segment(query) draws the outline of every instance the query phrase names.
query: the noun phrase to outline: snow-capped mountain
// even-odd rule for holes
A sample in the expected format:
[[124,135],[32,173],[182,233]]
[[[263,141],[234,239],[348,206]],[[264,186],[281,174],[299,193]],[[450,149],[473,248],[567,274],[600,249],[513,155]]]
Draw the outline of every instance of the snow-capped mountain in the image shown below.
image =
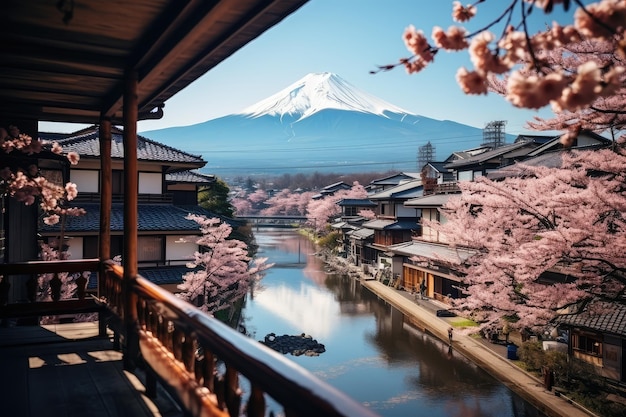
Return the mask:
[[326,72],[322,73],[311,73],[277,93],[243,110],[240,114],[245,116],[258,117],[266,115],[280,117],[287,115],[294,117],[298,116],[298,120],[302,120],[323,110],[331,109],[361,112],[386,117],[388,113],[406,114],[410,113],[379,98],[363,91],[359,90],[350,83],[333,73]]
[[327,172],[379,172],[389,170],[416,171],[418,148],[429,142],[436,148],[436,161],[445,160],[452,152],[478,146],[482,141],[482,130],[451,121],[441,121],[413,114],[359,89],[331,72],[308,75],[275,94],[237,113],[193,125],[141,132],[146,137],[204,157],[208,162],[205,171],[225,178],[238,175],[269,174]]

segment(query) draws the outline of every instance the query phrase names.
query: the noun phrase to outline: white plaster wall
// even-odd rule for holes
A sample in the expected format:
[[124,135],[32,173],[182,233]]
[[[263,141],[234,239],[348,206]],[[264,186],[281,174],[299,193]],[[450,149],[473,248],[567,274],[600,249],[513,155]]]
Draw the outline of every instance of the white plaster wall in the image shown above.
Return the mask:
[[179,261],[170,263],[174,265],[183,264],[193,259],[193,255],[198,249],[198,245],[195,243],[199,236],[183,236],[180,235],[176,236],[166,236],[166,260],[170,261],[177,260]]
[[472,181],[473,179],[473,171],[460,171],[458,172],[457,173],[457,180],[460,181]]
[[95,170],[70,170],[70,181],[76,184],[79,194],[82,192],[89,193],[99,193],[99,171]]
[[70,255],[69,259],[73,260],[80,259],[84,259],[83,252],[83,237],[72,237],[69,241],[69,249]]
[[140,194],[162,194],[162,175],[159,173],[154,173],[140,172],[138,179],[138,188]]
[[[435,242],[439,241],[438,233],[434,231],[431,227],[422,224],[422,239],[428,241]],[[422,219],[426,220],[430,220],[432,221],[437,220],[437,209],[429,208],[424,208],[422,211]]]
[[415,208],[411,207],[406,207],[402,204],[396,204],[396,217],[416,217],[416,212]]

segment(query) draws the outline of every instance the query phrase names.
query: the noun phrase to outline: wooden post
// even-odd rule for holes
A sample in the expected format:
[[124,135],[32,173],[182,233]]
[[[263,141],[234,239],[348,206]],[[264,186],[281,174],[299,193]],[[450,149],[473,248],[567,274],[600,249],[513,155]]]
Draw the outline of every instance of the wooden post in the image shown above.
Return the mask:
[[111,234],[110,229],[110,225],[112,201],[112,172],[111,149],[112,134],[111,131],[111,119],[102,117],[100,121],[99,131],[101,163],[100,186],[100,212],[99,257],[101,261],[110,259],[110,238]]
[[131,370],[135,368],[139,350],[137,303],[137,297],[133,290],[138,272],[137,254],[138,230],[138,173],[137,150],[137,122],[138,118],[137,75],[136,71],[130,71],[126,77],[123,105],[124,139],[124,248],[123,262],[124,272],[123,278],[124,310],[124,325],[126,334],[124,356],[124,369]]
[[[98,285],[98,296],[100,297],[104,287],[105,274],[103,261],[110,259],[110,239],[111,235],[110,228],[111,211],[112,203],[112,173],[111,150],[111,122],[109,118],[103,116],[100,120],[99,130],[101,167],[100,172],[100,213],[99,236],[99,257],[100,263]],[[99,313],[99,335],[102,337],[106,336],[106,330],[105,311],[101,310]]]

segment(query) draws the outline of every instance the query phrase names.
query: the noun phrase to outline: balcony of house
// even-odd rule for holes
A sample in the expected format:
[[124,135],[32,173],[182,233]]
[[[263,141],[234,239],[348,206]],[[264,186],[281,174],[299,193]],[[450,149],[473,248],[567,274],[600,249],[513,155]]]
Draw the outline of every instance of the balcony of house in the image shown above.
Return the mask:
[[[271,413],[289,416],[375,416],[372,412],[262,344],[236,331],[139,275],[135,277],[128,276],[122,267],[110,261],[89,260],[32,261],[0,265],[0,322],[0,359],[4,384],[0,393],[3,415],[18,416],[167,416],[263,416]],[[69,297],[61,293],[60,286],[51,283],[51,300],[35,300],[32,292],[36,278],[44,274],[58,278],[65,273],[78,273],[82,277],[97,276],[97,293],[87,292],[87,278],[78,280],[75,292]],[[22,286],[27,299],[9,303],[8,292]]]
[[[143,204],[173,204],[173,196],[171,193],[157,194],[152,194],[140,193],[138,196],[138,203]],[[101,200],[101,194],[92,192],[81,192],[77,196],[74,202],[78,204],[81,203],[99,203]],[[112,194],[112,203],[124,203],[124,194],[118,194]]]
[[454,181],[455,182],[446,182],[438,184],[434,187],[431,194],[441,194],[456,193],[460,192],[460,189],[458,185],[458,182]]

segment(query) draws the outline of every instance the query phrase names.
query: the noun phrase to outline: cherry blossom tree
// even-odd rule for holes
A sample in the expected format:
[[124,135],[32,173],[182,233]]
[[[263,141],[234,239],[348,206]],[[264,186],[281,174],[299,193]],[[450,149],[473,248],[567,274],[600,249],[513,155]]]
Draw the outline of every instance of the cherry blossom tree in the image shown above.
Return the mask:
[[292,215],[301,216],[306,215],[306,208],[311,199],[314,194],[313,192],[294,192],[287,188],[278,192],[264,202],[268,207],[262,210],[260,214],[268,216],[285,215]]
[[[64,187],[49,181],[41,175],[37,166],[29,161],[29,157],[46,150],[58,155],[63,153],[62,147],[56,142],[48,143],[38,139],[34,140],[30,136],[20,132],[16,126],[10,126],[8,130],[0,127],[0,147],[5,154],[0,161],[0,195],[4,197],[11,197],[27,205],[32,205],[38,200],[44,215],[44,222],[49,225],[57,224],[63,215],[80,215],[85,213],[81,209],[65,207],[64,203],[73,200],[78,194],[76,184],[68,182]],[[66,156],[72,165],[76,165],[79,160],[79,154],[70,151]]]
[[[571,151],[562,153],[560,168],[518,164],[508,169],[509,176],[498,181],[483,177],[474,182],[459,182],[462,193],[459,198],[452,198],[442,209],[446,219],[444,223],[424,222],[443,234],[453,248],[469,249],[474,254],[468,258],[461,257],[451,266],[462,274],[467,296],[456,301],[455,308],[474,315],[484,327],[501,326],[504,320],[515,328],[541,328],[558,314],[575,313],[594,300],[615,300],[623,296],[626,286],[626,159],[624,152],[605,149],[597,151]],[[549,283],[545,282],[545,273],[557,272],[564,280]]]
[[247,215],[257,214],[265,207],[265,203],[268,198],[267,192],[262,189],[258,189],[249,194],[244,191],[237,193],[232,200],[231,203],[235,209],[236,214],[240,216]]
[[[60,235],[56,242],[64,242],[64,223],[67,216],[76,216],[85,214],[84,209],[66,206],[78,195],[76,184],[69,182],[62,186],[50,181],[42,176],[36,164],[37,155],[44,151],[59,155],[63,153],[62,147],[56,142],[48,143],[20,132],[17,127],[11,126],[7,129],[0,127],[0,148],[2,149],[0,157],[0,199],[13,198],[27,206],[38,202],[43,216],[43,222],[50,226],[61,222]],[[61,273],[57,274],[44,274],[30,279],[27,284],[29,301],[45,301],[71,298],[76,295],[77,282],[82,281],[80,287],[82,291],[87,280],[85,274],[74,274]],[[68,254],[60,247],[42,244],[40,258],[46,260],[67,259]],[[79,154],[70,151],[66,156],[71,165],[76,165],[79,160]],[[55,319],[44,318],[49,321]]]
[[[563,136],[562,141],[568,146],[577,137],[579,132],[583,129],[600,133],[607,132],[615,139],[626,126],[626,111],[623,110],[626,103],[626,72],[622,72],[616,81],[613,92],[609,95],[598,96],[586,106],[573,109],[564,108],[558,99],[552,101],[554,116],[550,118],[535,117],[535,121],[528,121],[527,126],[534,130],[546,130],[569,131],[569,134]],[[541,67],[527,65],[518,72],[516,76],[521,76],[529,83],[525,99],[529,103],[534,102],[533,106],[539,107],[545,105],[550,98],[549,90],[546,83],[533,85],[540,76],[540,72],[547,74],[555,74],[554,68],[561,68],[570,73],[576,72],[578,68],[588,67],[598,74],[589,76],[595,77],[605,68],[613,69],[626,67],[626,57],[614,54],[614,45],[610,42],[603,40],[585,40],[580,42],[557,46],[550,50],[540,50],[535,52],[536,56],[541,56]],[[507,77],[502,78],[490,77],[488,81],[489,89],[507,97],[509,93],[507,89],[511,79]]]
[[329,221],[340,214],[341,210],[337,203],[343,199],[361,199],[367,197],[367,191],[359,182],[355,181],[351,189],[347,190],[340,190],[331,195],[328,195],[322,198],[310,201],[307,207],[307,223],[314,228],[316,232],[323,233],[327,228]]
[[[457,81],[465,94],[487,94],[490,88],[504,96],[516,107],[536,109],[551,105],[556,117],[549,123],[536,122],[529,127],[566,129],[570,131],[563,139],[567,144],[581,128],[590,128],[591,119],[596,118],[596,132],[604,125],[623,129],[626,44],[624,33],[626,18],[626,0],[602,0],[585,6],[581,0],[510,0],[496,4],[502,8],[502,13],[486,26],[471,32],[463,25],[452,26],[446,31],[440,27],[434,27],[430,42],[423,32],[410,25],[404,32],[403,39],[412,56],[400,59],[396,64],[381,66],[376,72],[404,66],[408,73],[417,73],[433,62],[438,50],[457,51],[468,50],[474,69],[460,68],[457,73]],[[549,14],[556,6],[568,9],[572,2],[577,5],[572,24],[564,25],[553,22],[549,29],[533,34],[529,30],[529,21],[539,13],[531,13],[538,8]],[[463,5],[458,1],[452,2],[452,19],[466,26],[478,12],[479,5],[486,7],[487,0],[478,0],[473,4]],[[492,84],[492,79],[503,77],[501,84]],[[491,31],[503,25],[499,36]],[[497,2],[491,1],[491,8]]]
[[231,200],[231,203],[234,209],[234,213],[239,216],[243,216],[253,214],[253,210],[252,205],[246,198],[236,197]]
[[183,283],[178,286],[180,291],[179,296],[184,299],[195,304],[203,311],[213,313],[226,309],[245,296],[261,278],[262,273],[273,265],[266,263],[268,258],[257,258],[253,260],[248,256],[248,247],[244,242],[234,239],[228,239],[232,231],[232,227],[218,218],[207,218],[203,216],[190,214],[186,218],[194,221],[199,224],[202,235],[197,242],[203,249],[194,253],[194,261],[189,263],[189,267],[199,269],[186,273],[183,277]]
[[[69,299],[77,297],[81,299],[85,297],[85,290],[88,283],[91,271],[85,271],[81,273],[66,273],[68,272],[40,274],[37,278],[33,278],[27,282],[27,286],[32,285],[36,287],[30,290],[36,293],[31,295],[38,301],[55,301]],[[57,245],[41,244],[40,259],[46,261],[61,259],[68,259],[71,255]],[[78,322],[94,321],[97,320],[97,314],[80,314],[75,316],[73,321]],[[59,316],[43,316],[40,320],[40,324],[50,324],[59,322]]]
[[371,220],[375,219],[376,217],[376,215],[374,211],[369,209],[363,209],[365,210],[360,210],[358,213],[358,215],[366,219]]

